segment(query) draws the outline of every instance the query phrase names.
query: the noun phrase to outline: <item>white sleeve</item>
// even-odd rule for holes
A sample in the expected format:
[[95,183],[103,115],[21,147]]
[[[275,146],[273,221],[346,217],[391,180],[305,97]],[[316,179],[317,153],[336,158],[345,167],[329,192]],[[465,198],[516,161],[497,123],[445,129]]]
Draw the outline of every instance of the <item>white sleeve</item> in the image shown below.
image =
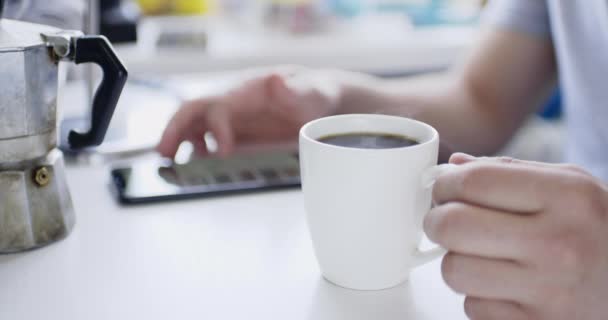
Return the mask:
[[543,37],[550,36],[551,31],[549,15],[546,0],[490,0],[483,17],[485,23],[496,27]]

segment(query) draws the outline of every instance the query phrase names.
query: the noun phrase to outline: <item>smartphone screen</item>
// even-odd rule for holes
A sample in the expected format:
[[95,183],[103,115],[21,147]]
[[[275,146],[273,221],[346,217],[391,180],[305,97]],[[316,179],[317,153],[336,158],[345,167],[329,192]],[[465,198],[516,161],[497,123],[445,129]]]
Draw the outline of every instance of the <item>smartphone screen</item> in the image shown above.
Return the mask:
[[144,161],[133,164],[129,167],[120,167],[112,170],[112,181],[118,193],[119,199],[123,204],[133,204],[227,194],[284,188],[294,188],[300,186],[300,177],[299,160],[296,154],[287,152],[272,152],[260,154],[239,155],[228,158],[206,158],[196,159],[184,164],[161,163],[154,161]]

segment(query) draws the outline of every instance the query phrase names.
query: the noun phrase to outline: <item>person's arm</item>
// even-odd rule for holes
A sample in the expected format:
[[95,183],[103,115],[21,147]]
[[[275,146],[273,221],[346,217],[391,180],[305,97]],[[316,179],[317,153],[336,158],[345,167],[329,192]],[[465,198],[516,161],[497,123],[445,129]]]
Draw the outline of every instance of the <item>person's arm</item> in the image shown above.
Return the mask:
[[[307,122],[317,118],[338,113],[381,113],[408,116],[424,121],[436,127],[441,134],[442,150],[441,157],[444,162],[454,150],[480,155],[492,154],[508,141],[523,121],[541,102],[556,79],[556,66],[551,39],[543,28],[547,23],[542,17],[543,7],[521,7],[517,12],[531,8],[539,14],[525,21],[540,21],[540,26],[517,31],[506,23],[500,23],[499,29],[488,31],[466,63],[456,70],[444,81],[431,82],[416,78],[398,83],[356,73],[319,71],[298,68],[258,77],[225,94],[213,97],[205,97],[186,103],[168,124],[157,149],[163,156],[173,157],[182,141],[191,141],[203,155],[208,151],[202,137],[210,131],[217,140],[220,154],[227,155],[239,147],[251,143],[271,143],[279,141],[296,141],[299,128]],[[519,2],[520,6],[543,3],[531,0],[527,2]],[[513,12],[508,8],[494,12]]]
[[432,81],[415,78],[397,83],[375,79],[370,77],[341,74],[342,92],[338,113],[381,113],[401,115],[415,118],[433,125],[440,133],[442,141],[442,159],[446,160],[453,151],[461,151],[479,155],[485,155],[494,153],[507,142],[526,117],[540,105],[555,83],[556,75],[556,65],[554,57],[552,43],[546,38],[509,31],[491,30],[486,33],[469,59],[462,67],[441,79],[437,78]]
[[176,114],[168,125],[157,149],[164,156],[173,158],[181,142],[188,140],[203,154],[209,152],[202,138],[206,132],[211,132],[218,142],[220,155],[228,155],[239,147],[253,142],[270,143],[280,141],[295,141],[300,127],[310,120],[337,113],[382,113],[413,117],[437,127],[441,135],[442,147],[441,157],[444,162],[453,151],[460,151],[480,155],[494,153],[508,140],[526,117],[538,106],[555,79],[556,69],[551,42],[547,38],[506,31],[489,31],[467,62],[442,80],[419,78],[398,82],[342,71],[318,71],[301,68],[293,68],[258,77],[223,95],[212,97],[205,97],[186,103]]

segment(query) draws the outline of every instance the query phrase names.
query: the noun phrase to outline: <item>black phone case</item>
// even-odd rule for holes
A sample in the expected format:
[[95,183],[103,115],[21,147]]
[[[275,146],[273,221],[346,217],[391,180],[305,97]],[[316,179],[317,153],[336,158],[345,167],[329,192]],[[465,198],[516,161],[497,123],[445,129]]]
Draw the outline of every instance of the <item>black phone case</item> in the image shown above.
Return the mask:
[[177,193],[158,196],[140,197],[129,197],[125,195],[125,183],[120,170],[114,169],[112,172],[112,183],[116,192],[119,202],[124,205],[136,205],[185,200],[213,197],[235,195],[257,192],[272,191],[287,189],[294,189],[302,187],[300,180],[287,183],[267,184],[255,184],[237,183],[218,185],[214,188],[208,187],[198,189],[195,187],[182,189]]

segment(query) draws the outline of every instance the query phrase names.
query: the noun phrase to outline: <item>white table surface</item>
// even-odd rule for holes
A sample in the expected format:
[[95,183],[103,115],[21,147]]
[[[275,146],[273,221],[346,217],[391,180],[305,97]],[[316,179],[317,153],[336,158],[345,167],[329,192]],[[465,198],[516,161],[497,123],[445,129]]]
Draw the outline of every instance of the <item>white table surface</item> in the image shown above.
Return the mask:
[[336,287],[323,280],[315,260],[306,227],[301,191],[286,191],[128,208],[119,206],[108,191],[108,170],[102,166],[70,166],[67,172],[77,215],[77,226],[67,239],[42,249],[22,254],[0,256],[0,320],[39,319],[75,320],[128,319],[164,320],[169,319],[350,319],[465,319],[462,307],[462,298],[451,292],[442,281],[438,261],[416,269],[407,283],[392,289],[374,292],[359,292]]
[[[316,320],[399,319],[466,319],[462,307],[462,298],[450,291],[441,278],[439,260],[414,270],[408,282],[392,289],[374,292],[359,292],[336,287],[323,280],[318,269],[306,227],[301,191],[285,191],[126,208],[118,205],[109,191],[109,170],[103,165],[68,165],[67,173],[78,221],[73,232],[67,239],[42,249],[22,254],[0,256],[0,320],[45,319],[51,320],[188,319],[312,319]],[[137,127],[137,135],[155,135],[177,104],[175,99],[132,87],[125,92],[113,126],[122,123],[142,123],[141,115],[158,117],[153,132],[146,127],[127,125],[127,131]],[[180,85],[186,96],[219,91],[233,82],[231,75],[224,80],[208,75],[213,81],[205,81],[199,76],[183,77]],[[84,96],[67,88],[67,97],[62,98],[63,113],[71,114],[69,105],[84,105]],[[414,63],[437,65],[432,58]],[[445,57],[445,50],[437,54]]]

